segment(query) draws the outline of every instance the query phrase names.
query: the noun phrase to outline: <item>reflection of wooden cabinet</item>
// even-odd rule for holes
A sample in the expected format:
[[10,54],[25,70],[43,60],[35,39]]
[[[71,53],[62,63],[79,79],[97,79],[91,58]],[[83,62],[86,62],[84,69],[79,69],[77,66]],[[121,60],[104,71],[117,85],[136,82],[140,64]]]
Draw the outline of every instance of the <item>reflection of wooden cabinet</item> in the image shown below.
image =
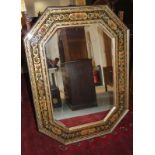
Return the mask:
[[110,36],[108,36],[104,33],[103,32],[104,44],[105,51],[106,65],[108,66],[112,66],[112,53],[111,49],[112,47],[111,38],[108,37]]
[[63,63],[62,68],[63,78],[64,88],[66,100],[67,103],[72,110],[81,109],[88,107],[95,106],[96,104],[96,98],[95,85],[93,81],[92,66],[91,60],[89,59],[84,59],[82,60],[74,61]]
[[107,91],[107,85],[109,85],[113,86],[113,70],[112,66],[106,66],[108,67],[103,67],[104,79],[105,87],[105,91]]
[[85,34],[84,27],[74,27],[72,28],[67,28],[61,29],[59,39],[59,49],[61,62],[73,61],[77,60],[84,59],[88,58],[87,49]]

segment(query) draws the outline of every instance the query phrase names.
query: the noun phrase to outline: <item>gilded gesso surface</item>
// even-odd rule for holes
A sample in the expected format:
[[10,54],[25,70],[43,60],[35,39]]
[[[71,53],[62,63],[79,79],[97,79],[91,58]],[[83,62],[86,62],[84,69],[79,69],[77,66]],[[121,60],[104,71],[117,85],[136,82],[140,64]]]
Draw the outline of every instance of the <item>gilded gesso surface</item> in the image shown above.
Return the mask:
[[[66,144],[101,135],[111,132],[128,110],[128,29],[124,25],[107,6],[97,6],[89,7],[85,6],[83,7],[75,7],[54,8],[50,7],[46,9],[44,13],[32,29],[25,38],[25,45],[28,65],[31,82],[36,115],[39,130],[49,136],[54,138],[61,142]],[[45,56],[44,49],[44,44],[48,39],[52,33],[59,27],[67,26],[72,25],[91,24],[92,23],[99,23],[103,25],[107,30],[115,39],[115,83],[116,87],[115,91],[116,95],[115,102],[115,108],[111,111],[106,120],[102,120],[98,122],[85,125],[80,127],[68,128],[61,126],[54,121],[52,113],[53,111],[53,107],[51,107],[51,97],[49,87],[47,69]]]

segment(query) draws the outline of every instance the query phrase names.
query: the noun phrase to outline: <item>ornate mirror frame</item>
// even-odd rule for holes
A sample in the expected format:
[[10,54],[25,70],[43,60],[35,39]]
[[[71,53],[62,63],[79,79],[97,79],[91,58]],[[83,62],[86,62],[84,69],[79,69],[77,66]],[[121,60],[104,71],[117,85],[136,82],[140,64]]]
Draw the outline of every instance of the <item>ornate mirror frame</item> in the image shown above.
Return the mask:
[[[106,6],[94,6],[66,7],[58,8],[48,7],[31,30],[26,36],[24,40],[28,65],[29,73],[31,84],[36,115],[38,127],[39,131],[65,144],[67,144],[103,135],[112,132],[117,125],[126,114],[128,111],[128,85],[129,52],[129,30],[110,9]],[[97,23],[103,26],[110,35],[111,35],[115,45],[113,56],[115,61],[114,73],[115,81],[115,102],[114,106],[103,120],[69,128],[64,127],[58,124],[54,119],[52,114],[53,112],[53,107],[51,107],[51,97],[49,85],[48,73],[45,56],[45,45],[51,36],[51,35],[55,33],[57,29],[68,26],[72,26],[92,24],[93,23]]]

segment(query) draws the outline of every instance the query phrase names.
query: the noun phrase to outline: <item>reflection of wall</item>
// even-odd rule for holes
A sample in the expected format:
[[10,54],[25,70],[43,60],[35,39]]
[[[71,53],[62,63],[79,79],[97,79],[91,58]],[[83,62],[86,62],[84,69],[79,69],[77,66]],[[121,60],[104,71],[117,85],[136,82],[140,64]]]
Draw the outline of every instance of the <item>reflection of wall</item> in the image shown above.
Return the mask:
[[[101,66],[102,74],[102,76],[104,79],[103,72],[102,68],[106,66],[112,66],[111,59],[111,39],[103,32],[101,28],[98,27],[98,25],[92,25],[85,28],[86,33],[87,45],[87,46],[89,58],[93,58],[94,61],[96,66],[99,65]],[[103,83],[104,85],[104,82]]]
[[[60,58],[59,54],[58,43],[58,36],[56,32],[53,37],[50,39],[46,45],[46,55],[48,59],[52,59],[53,61],[56,57]],[[63,87],[62,74],[60,70],[58,70],[57,77],[56,77],[59,89],[63,91]],[[58,65],[59,67],[60,65],[60,61]]]
[[58,42],[58,36],[56,32],[53,36],[48,42],[46,46],[46,50],[47,58],[52,59],[56,59],[54,58],[59,57]]
[[[103,51],[102,53],[103,48],[100,44],[100,35],[97,30],[97,26],[95,25],[91,26],[90,26],[86,28],[86,31],[89,32],[90,36],[90,41],[89,45],[88,45],[90,49],[87,50],[90,50],[91,49],[91,51],[89,51],[89,56],[91,56],[94,60],[96,65],[100,65],[103,66],[105,62],[105,60],[100,59],[105,57],[101,56],[103,55]],[[91,48],[90,47],[91,45]]]

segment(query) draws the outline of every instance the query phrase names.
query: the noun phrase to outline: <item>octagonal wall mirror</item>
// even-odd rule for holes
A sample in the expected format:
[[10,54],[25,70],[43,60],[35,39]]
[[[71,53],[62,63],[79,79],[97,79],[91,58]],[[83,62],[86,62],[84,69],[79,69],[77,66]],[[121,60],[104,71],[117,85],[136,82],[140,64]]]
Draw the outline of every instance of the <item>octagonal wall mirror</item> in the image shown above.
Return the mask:
[[129,31],[126,27],[107,6],[84,6],[78,7],[47,8],[39,20],[25,38],[25,45],[28,65],[32,89],[38,127],[39,131],[65,144],[71,143],[98,136],[112,132],[116,126],[128,111],[128,41]]

